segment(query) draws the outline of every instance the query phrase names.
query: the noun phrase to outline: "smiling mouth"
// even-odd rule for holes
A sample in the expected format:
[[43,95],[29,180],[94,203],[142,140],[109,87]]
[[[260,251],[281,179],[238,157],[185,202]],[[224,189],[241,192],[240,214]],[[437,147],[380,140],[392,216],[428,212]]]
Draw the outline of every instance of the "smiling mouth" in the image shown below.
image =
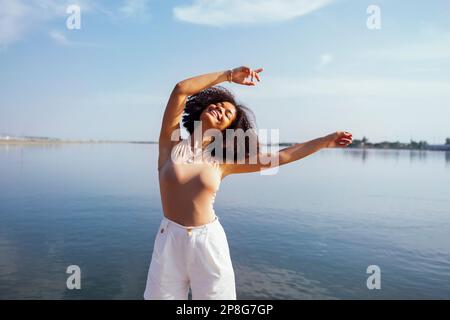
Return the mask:
[[220,116],[217,110],[213,109],[212,108],[209,112],[214,116],[215,116],[218,121],[220,121]]

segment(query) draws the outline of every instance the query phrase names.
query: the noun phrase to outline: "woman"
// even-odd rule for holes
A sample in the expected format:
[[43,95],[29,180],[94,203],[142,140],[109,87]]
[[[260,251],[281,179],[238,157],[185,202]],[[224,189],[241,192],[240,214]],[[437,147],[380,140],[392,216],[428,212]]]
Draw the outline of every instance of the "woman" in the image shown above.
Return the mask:
[[[251,110],[236,102],[233,95],[226,89],[215,85],[227,81],[243,85],[252,86],[259,82],[262,69],[253,70],[244,66],[229,70],[206,74],[180,81],[174,88],[169,98],[163,118],[159,140],[159,152],[158,167],[161,198],[164,214],[156,237],[144,295],[144,299],[187,299],[190,286],[193,299],[218,299],[229,300],[236,299],[235,278],[226,235],[213,208],[214,199],[221,181],[227,176],[232,174],[254,172],[272,167],[273,163],[264,163],[259,160],[262,155],[257,142],[256,161],[236,161],[239,157],[233,154],[233,161],[223,161],[226,153],[222,152],[222,156],[215,155],[221,148],[209,148],[218,141],[206,132],[213,130],[223,132],[233,130],[254,131],[254,125],[250,118]],[[352,141],[352,135],[347,132],[338,131],[326,136],[285,148],[277,152],[278,160],[276,165],[283,165],[300,159],[327,147],[347,147]],[[179,125],[184,111],[183,124],[190,134],[187,139],[179,140]],[[223,135],[224,151],[230,148],[235,151],[243,144],[237,145],[236,140],[227,141]],[[244,160],[256,159],[250,152],[250,142],[244,140]]]

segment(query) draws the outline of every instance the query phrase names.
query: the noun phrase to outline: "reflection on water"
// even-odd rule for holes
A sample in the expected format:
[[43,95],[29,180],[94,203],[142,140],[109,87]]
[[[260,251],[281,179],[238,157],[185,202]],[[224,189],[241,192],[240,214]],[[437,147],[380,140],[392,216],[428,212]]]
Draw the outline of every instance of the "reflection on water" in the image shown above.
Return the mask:
[[357,148],[353,149],[349,148],[350,149],[342,150],[346,156],[354,157],[356,159],[361,159],[364,163],[372,157],[397,160],[407,154],[411,162],[420,161],[424,162],[429,157],[433,157],[437,159],[442,159],[442,161],[446,163],[450,163],[450,151],[440,151],[418,150],[405,150],[375,149],[362,149]]
[[[450,298],[450,188],[450,152],[394,150],[329,149],[282,167],[274,176],[263,176],[257,173],[229,176],[223,181],[215,202],[215,208],[226,231],[236,275],[238,299],[309,299]],[[157,178],[157,145],[86,144],[82,145],[20,146],[0,146],[0,298],[97,299],[140,299],[143,293],[155,235],[162,215]],[[82,291],[66,290],[66,267],[73,263],[82,268]],[[373,264],[380,266],[382,274],[382,291],[368,290],[366,286],[366,268]]]

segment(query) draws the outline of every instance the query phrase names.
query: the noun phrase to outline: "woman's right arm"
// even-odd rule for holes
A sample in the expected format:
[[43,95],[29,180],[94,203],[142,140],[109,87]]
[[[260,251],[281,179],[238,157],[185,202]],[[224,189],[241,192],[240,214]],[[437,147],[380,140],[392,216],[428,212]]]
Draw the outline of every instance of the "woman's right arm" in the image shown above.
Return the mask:
[[176,84],[169,98],[163,118],[162,123],[159,140],[160,145],[170,147],[172,143],[171,138],[173,131],[179,128],[179,124],[183,113],[187,97],[195,94],[205,89],[213,86],[227,80],[230,72],[228,69],[227,71],[223,71],[210,73],[186,79]]
[[[164,114],[159,139],[159,168],[170,154],[174,141],[172,141],[172,133],[178,129],[186,103],[187,97],[196,94],[205,89],[225,81],[230,80],[235,83],[252,86],[256,84],[255,80],[259,81],[259,77],[258,73],[262,71],[262,69],[253,70],[244,66],[233,69],[232,72],[229,70],[209,73],[186,79],[177,83],[171,93]],[[251,75],[251,80],[246,79]]]

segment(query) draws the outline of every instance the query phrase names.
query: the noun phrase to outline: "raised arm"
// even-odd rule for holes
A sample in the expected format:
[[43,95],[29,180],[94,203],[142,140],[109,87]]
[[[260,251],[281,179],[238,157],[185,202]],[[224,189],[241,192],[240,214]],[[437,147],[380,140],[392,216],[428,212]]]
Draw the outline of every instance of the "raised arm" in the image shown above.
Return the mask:
[[271,159],[270,155],[266,154],[262,157],[258,157],[257,161],[242,164],[236,163],[227,163],[221,164],[222,172],[222,177],[230,174],[255,172],[294,162],[314,153],[324,148],[346,147],[352,143],[352,134],[344,131],[337,131],[337,132],[303,143],[298,143],[286,148],[280,150],[273,155],[278,157],[278,161],[275,161],[275,165],[272,161],[260,161],[261,158],[268,160]]
[[[258,74],[263,69],[253,70],[247,67],[239,67],[231,70],[219,71],[192,77],[179,82],[175,86],[172,91],[167,104],[163,117],[159,139],[159,152],[158,169],[165,162],[170,155],[171,149],[176,142],[172,141],[171,137],[174,130],[179,129],[180,123],[185,106],[187,97],[196,94],[205,89],[228,80],[239,84],[252,86],[256,84],[253,78],[260,80]],[[251,75],[251,81],[246,79]]]
[[169,144],[171,143],[171,136],[173,131],[178,128],[184,109],[187,97],[195,94],[207,88],[227,80],[229,75],[230,71],[220,71],[194,77],[178,82],[173,89],[169,98],[163,117],[159,140],[160,145]]

